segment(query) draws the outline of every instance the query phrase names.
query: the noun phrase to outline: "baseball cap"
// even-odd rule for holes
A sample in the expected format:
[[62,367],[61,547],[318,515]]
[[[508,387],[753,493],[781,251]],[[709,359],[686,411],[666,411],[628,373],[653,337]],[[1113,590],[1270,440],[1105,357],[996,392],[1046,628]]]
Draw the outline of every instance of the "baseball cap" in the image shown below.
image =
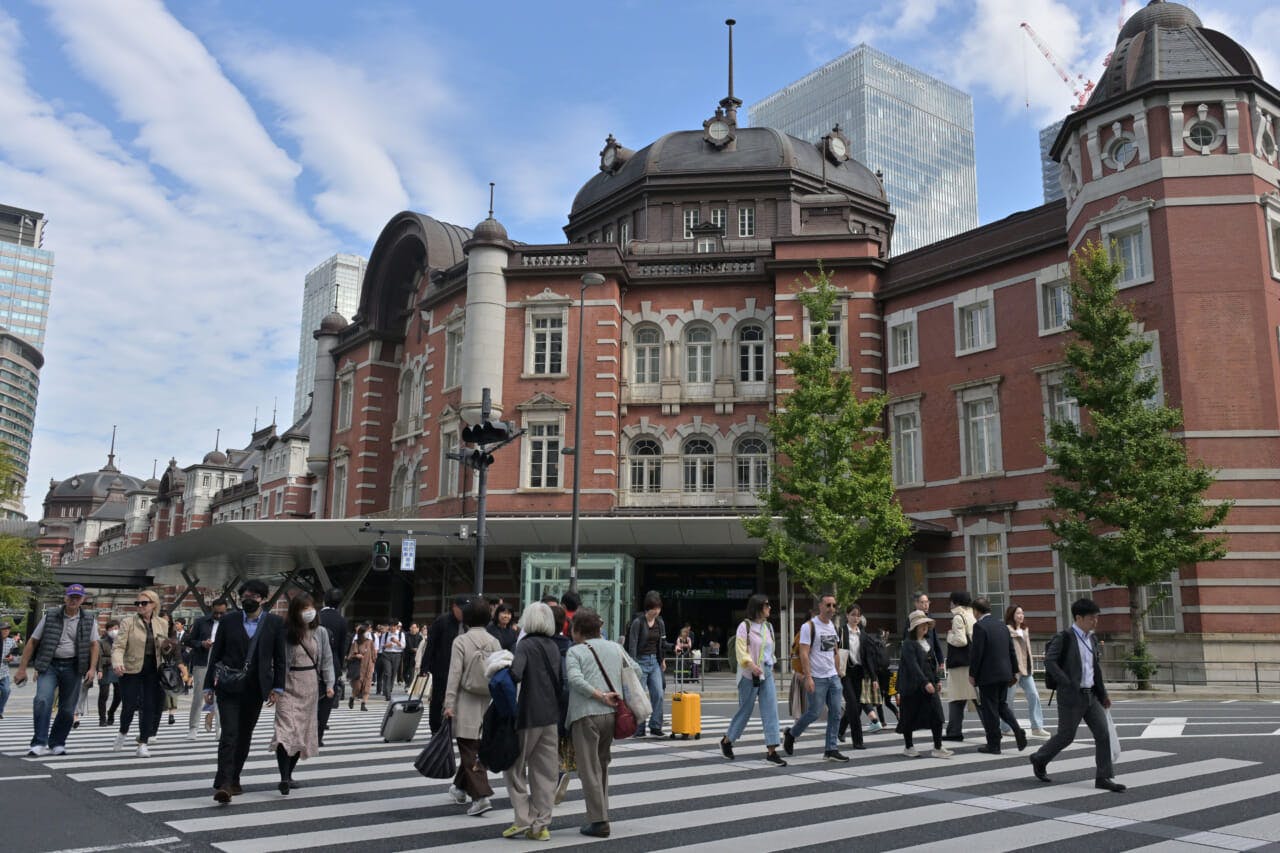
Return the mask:
[[86,591],[84,585],[77,583],[75,583],[68,586],[65,590],[64,594],[68,596],[79,596],[83,597],[86,596]]

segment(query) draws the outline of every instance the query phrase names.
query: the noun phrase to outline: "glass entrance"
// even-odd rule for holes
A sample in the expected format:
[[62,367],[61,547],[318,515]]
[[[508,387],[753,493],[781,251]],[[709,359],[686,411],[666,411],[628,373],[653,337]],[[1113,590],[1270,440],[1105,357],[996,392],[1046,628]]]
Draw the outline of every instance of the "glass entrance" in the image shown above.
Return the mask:
[[[624,629],[635,594],[634,583],[634,558],[624,554],[592,554],[579,556],[578,586],[583,605],[597,611],[604,621],[602,636],[616,640]],[[569,555],[557,553],[526,553],[522,555],[521,599],[526,605],[539,600],[543,595],[551,594],[562,597],[569,587]]]

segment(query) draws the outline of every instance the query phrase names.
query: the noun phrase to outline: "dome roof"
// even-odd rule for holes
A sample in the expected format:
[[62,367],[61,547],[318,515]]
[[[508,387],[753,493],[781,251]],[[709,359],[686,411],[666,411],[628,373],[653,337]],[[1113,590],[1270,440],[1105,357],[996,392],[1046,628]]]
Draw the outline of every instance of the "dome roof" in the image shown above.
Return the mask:
[[67,478],[52,486],[45,500],[80,500],[105,499],[111,487],[129,489],[141,488],[142,483],[140,479],[121,473],[112,467],[97,471],[78,474]]
[[212,450],[204,456],[202,464],[209,465],[228,465],[228,459],[227,455],[217,450]]
[[747,127],[737,129],[734,149],[716,149],[706,143],[702,130],[679,131],[667,134],[631,155],[616,172],[601,172],[587,181],[575,197],[570,217],[643,180],[659,176],[701,176],[757,170],[788,169],[804,173],[820,181],[824,179],[830,188],[883,201],[885,197],[881,181],[865,166],[852,158],[836,164],[826,159],[818,146],[772,128]]
[[319,329],[324,332],[340,332],[348,326],[348,320],[339,313],[335,311],[325,316],[321,321]]
[[1263,78],[1255,60],[1241,45],[1222,33],[1204,28],[1196,12],[1183,5],[1163,0],[1152,0],[1149,4],[1132,16],[1122,28],[1109,65],[1089,101],[1089,107],[1119,97],[1148,84],[1162,82],[1196,81],[1247,76]]
[[504,242],[509,240],[508,233],[504,226],[497,220],[490,216],[477,225],[473,231],[473,240],[494,241],[502,241]]

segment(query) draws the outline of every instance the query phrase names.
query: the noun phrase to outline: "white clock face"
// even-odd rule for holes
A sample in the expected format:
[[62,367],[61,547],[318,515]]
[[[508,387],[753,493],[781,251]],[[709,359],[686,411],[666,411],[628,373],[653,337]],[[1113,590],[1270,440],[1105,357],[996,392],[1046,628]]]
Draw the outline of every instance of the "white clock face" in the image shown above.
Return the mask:
[[602,163],[607,168],[611,168],[616,160],[616,149],[612,147],[606,149],[602,157]]
[[708,134],[712,140],[719,141],[726,139],[729,135],[729,127],[724,121],[714,121],[708,127]]
[[842,159],[847,155],[847,147],[841,138],[832,136],[829,140],[829,148],[832,154],[837,158]]

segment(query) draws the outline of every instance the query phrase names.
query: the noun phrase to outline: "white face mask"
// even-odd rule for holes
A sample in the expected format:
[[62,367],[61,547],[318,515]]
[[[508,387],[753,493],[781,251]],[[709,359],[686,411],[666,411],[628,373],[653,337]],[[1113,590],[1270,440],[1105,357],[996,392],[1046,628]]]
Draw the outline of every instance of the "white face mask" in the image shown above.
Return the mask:
[[301,612],[301,617],[305,624],[310,624],[316,619],[316,611],[313,609],[308,609]]
[[108,631],[107,632],[107,636],[112,639],[115,639],[118,635],[118,630],[113,629]]

